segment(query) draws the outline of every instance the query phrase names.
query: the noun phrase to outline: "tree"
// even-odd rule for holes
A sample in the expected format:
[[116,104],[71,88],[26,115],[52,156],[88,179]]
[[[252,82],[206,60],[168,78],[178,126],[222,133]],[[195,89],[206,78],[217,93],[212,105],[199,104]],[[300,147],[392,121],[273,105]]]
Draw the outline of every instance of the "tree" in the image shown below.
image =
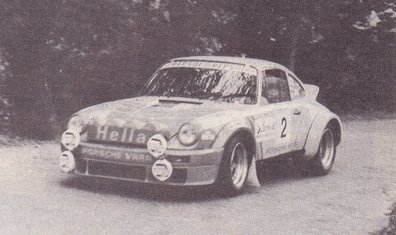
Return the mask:
[[395,49],[396,17],[394,0],[338,0],[334,1],[316,0],[293,1],[289,0],[107,0],[100,1],[75,0],[5,0],[0,2],[0,100],[8,101],[13,110],[12,126],[17,134],[38,137],[49,137],[60,131],[61,124],[74,112],[84,107],[106,101],[135,96],[156,68],[167,59],[180,56],[197,55],[225,55],[238,56],[242,55],[274,61],[286,65],[293,70],[305,81],[321,86],[321,101],[338,110],[363,109],[375,107],[382,109],[390,107],[395,100]]

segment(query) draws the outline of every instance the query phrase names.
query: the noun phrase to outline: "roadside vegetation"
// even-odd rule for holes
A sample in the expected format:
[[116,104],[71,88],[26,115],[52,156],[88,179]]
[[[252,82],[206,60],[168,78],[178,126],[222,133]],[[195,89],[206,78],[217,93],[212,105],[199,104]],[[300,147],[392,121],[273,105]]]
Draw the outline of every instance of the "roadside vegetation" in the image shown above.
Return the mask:
[[393,206],[391,211],[389,215],[389,222],[388,226],[384,228],[376,234],[383,235],[395,235],[396,233],[396,202]]

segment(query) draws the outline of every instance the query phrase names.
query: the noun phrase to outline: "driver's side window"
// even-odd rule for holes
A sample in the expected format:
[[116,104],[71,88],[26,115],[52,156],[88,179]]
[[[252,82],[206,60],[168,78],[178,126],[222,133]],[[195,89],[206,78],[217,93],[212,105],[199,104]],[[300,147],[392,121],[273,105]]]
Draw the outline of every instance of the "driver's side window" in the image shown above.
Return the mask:
[[264,71],[263,77],[262,88],[262,98],[265,98],[268,103],[277,103],[281,102],[290,101],[290,97],[287,79],[286,73],[283,71],[279,69],[269,69]]

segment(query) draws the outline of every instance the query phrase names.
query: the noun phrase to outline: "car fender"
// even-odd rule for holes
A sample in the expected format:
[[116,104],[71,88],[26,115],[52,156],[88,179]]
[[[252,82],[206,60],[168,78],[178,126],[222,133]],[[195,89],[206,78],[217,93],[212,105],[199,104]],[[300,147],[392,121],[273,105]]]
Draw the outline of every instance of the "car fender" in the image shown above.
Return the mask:
[[304,157],[308,160],[314,158],[318,151],[323,132],[329,123],[330,124],[335,125],[336,131],[336,139],[337,137],[336,144],[338,144],[341,140],[341,136],[342,130],[341,121],[337,115],[329,111],[325,112],[321,112],[317,114],[312,123],[305,143],[304,153]]
[[246,138],[248,138],[248,142],[249,146],[246,146],[249,148],[253,155],[255,155],[256,143],[254,136],[254,134],[253,125],[251,121],[247,120],[236,120],[238,121],[234,121],[227,124],[221,129],[212,145],[212,148],[224,148],[230,138],[239,133],[246,135],[247,135]]

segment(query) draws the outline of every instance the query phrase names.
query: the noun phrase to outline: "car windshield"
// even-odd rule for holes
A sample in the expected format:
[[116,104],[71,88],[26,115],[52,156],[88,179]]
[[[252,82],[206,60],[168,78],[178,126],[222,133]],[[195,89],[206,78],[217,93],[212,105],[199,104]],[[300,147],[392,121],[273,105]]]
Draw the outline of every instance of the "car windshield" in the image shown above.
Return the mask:
[[163,67],[155,73],[149,83],[147,83],[142,92],[142,95],[176,97],[180,97],[204,99],[222,101],[235,103],[250,104],[256,103],[256,76],[251,73],[226,68],[184,67],[167,67]]

